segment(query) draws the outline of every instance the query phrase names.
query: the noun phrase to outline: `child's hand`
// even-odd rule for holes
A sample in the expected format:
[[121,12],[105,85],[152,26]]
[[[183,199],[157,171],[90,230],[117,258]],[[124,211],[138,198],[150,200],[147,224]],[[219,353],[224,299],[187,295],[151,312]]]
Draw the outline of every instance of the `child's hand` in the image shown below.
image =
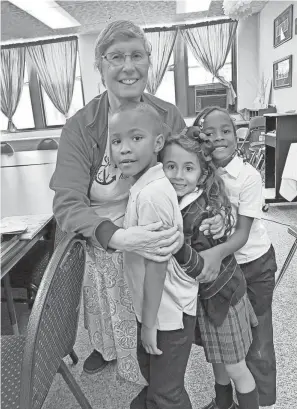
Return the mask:
[[215,280],[219,274],[222,260],[222,258],[219,251],[214,247],[213,248],[199,252],[199,254],[204,260],[204,266],[201,273],[197,278],[199,282],[203,283],[207,283]]
[[155,355],[161,355],[162,351],[157,348],[157,329],[156,327],[150,328],[146,327],[143,323],[142,325],[141,330],[141,336],[142,344],[147,353]]
[[200,231],[204,232],[204,235],[211,235],[214,239],[218,239],[224,236],[225,230],[225,226],[224,219],[223,215],[219,214],[218,214],[214,216],[203,220],[199,229]]

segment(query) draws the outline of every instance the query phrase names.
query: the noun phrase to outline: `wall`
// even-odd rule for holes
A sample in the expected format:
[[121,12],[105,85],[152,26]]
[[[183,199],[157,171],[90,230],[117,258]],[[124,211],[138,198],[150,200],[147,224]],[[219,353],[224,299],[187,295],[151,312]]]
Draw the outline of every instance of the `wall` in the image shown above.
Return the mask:
[[[272,78],[273,74],[273,62],[278,60],[291,54],[293,55],[293,68],[292,87],[277,89],[272,88],[272,97],[271,102],[276,105],[277,112],[283,112],[294,109],[297,110],[297,36],[295,33],[295,18],[297,18],[297,1],[292,2],[280,1],[270,1],[260,13],[259,26],[260,31],[259,42],[259,76],[263,73],[265,78]],[[282,44],[275,49],[273,45],[273,20],[291,4],[293,4],[293,35],[292,39]]]
[[[269,1],[259,14],[250,17],[244,20],[240,20],[238,27],[237,47],[238,59],[237,75],[238,77],[238,110],[245,108],[254,109],[256,108],[255,102],[262,77],[266,80],[272,81],[273,77],[273,62],[278,60],[291,54],[293,55],[293,70],[292,87],[277,89],[271,88],[271,94],[269,103],[276,105],[277,112],[284,112],[290,110],[297,109],[297,36],[295,33],[295,18],[297,18],[297,1],[290,2],[284,1]],[[291,4],[293,4],[293,38],[276,48],[273,45],[273,27],[274,19]]]
[[239,21],[237,32],[237,111],[244,108],[253,109],[254,105],[254,101],[257,95],[257,90],[259,79],[258,73],[259,49],[259,15],[253,15],[248,18]]

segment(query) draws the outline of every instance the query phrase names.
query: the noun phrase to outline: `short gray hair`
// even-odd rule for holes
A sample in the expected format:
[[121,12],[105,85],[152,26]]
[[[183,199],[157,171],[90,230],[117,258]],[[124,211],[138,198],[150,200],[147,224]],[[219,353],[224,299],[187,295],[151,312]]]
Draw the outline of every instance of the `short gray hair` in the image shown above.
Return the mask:
[[127,20],[117,20],[107,25],[101,32],[97,38],[95,45],[95,66],[99,71],[102,76],[102,57],[107,49],[116,41],[124,40],[129,39],[138,39],[143,42],[143,45],[147,53],[150,54],[151,52],[151,46],[145,35],[144,31],[140,27],[136,25],[132,22]]

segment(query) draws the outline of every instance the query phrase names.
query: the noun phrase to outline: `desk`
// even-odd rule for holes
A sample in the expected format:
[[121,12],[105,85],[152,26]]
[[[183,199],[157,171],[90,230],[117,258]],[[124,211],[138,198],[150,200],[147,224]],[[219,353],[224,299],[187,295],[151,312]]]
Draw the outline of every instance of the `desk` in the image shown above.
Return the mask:
[[23,166],[34,165],[49,164],[56,163],[57,155],[57,150],[38,150],[34,151],[24,151],[16,152],[11,155],[1,154],[1,167],[10,167]]
[[[52,204],[54,192],[49,189],[49,182],[55,168],[55,164],[47,164],[43,165],[39,165],[8,167],[1,168],[1,176],[2,192],[1,197],[2,217],[17,215],[38,214],[48,214],[52,213]],[[9,274],[10,269],[20,260],[49,229],[49,225],[47,225],[31,240],[25,240],[21,241],[9,252],[5,255],[1,261],[1,278],[3,278],[7,299],[8,310],[13,329],[14,334],[18,335],[18,328],[10,283]]]
[[49,183],[52,175],[55,168],[55,164],[36,165],[28,166],[6,167],[1,169],[1,181],[2,189],[1,200],[2,218],[7,216],[18,215],[50,213],[52,212],[52,204],[54,193],[49,187]]
[[283,113],[285,114],[278,113],[265,114],[266,122],[265,145],[265,188],[275,188],[275,193],[274,197],[265,199],[265,203],[274,203],[285,202],[286,200],[282,198],[279,191],[281,182],[282,175],[288,153],[291,143],[297,142],[297,113]]
[[[249,125],[249,121],[241,119],[239,120],[236,119],[233,121],[237,130],[240,127],[248,127]],[[196,117],[185,117],[184,119],[187,126],[192,126],[193,123]],[[231,116],[232,118],[232,115]]]

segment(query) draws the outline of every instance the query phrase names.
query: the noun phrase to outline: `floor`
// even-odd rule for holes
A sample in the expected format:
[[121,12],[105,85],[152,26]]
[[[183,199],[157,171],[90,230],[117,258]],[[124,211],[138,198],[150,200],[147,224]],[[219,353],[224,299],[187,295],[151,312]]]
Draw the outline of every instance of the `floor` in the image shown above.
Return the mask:
[[[296,318],[297,304],[297,253],[296,253],[289,268],[275,293],[274,302],[274,328],[278,375],[277,380],[278,395],[276,409],[297,408],[297,390],[296,386],[297,372],[297,322]],[[137,395],[141,388],[134,384],[123,381],[117,377],[115,364],[111,364],[101,373],[90,376],[85,374],[82,369],[83,361],[91,351],[87,333],[83,326],[82,313],[81,315],[75,350],[79,357],[79,362],[76,366],[72,365],[70,360],[66,357],[66,362],[94,409],[127,409],[131,400]],[[280,269],[295,239],[287,233],[287,224],[297,225],[297,206],[290,204],[271,206],[268,213],[264,213],[263,217],[270,220],[264,221],[276,251],[278,264]],[[185,383],[193,405],[193,409],[201,408],[208,402],[213,394],[213,379],[210,366],[206,362],[201,348],[193,346],[186,374]],[[61,407],[65,409],[79,409],[80,407],[60,376],[57,375],[42,409],[55,409]],[[21,319],[21,323],[24,327],[28,314],[25,307],[19,305],[18,312]],[[8,318],[4,307],[2,313],[2,333]]]

